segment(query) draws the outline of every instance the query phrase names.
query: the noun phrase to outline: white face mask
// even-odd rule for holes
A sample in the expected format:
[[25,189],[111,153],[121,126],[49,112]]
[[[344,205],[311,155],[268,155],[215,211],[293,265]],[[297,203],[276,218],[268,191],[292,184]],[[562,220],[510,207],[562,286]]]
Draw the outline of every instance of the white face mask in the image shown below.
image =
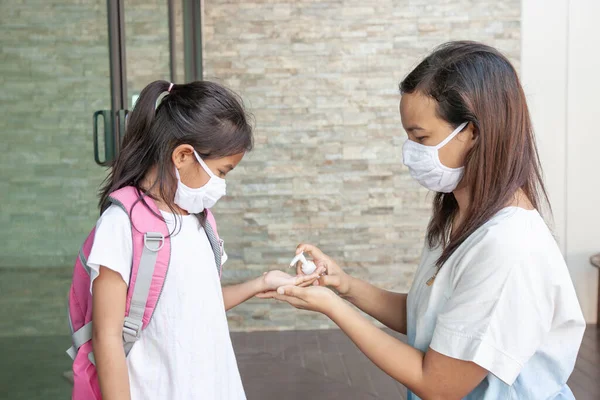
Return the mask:
[[454,191],[463,177],[464,167],[456,168],[450,168],[443,165],[440,160],[438,151],[450,141],[467,126],[468,122],[465,122],[460,125],[444,140],[439,144],[435,146],[426,146],[407,139],[403,146],[403,162],[409,169],[411,176],[427,189],[437,192],[448,193]]
[[182,183],[179,173],[176,169],[176,174],[178,182],[177,190],[176,191],[174,201],[178,206],[192,214],[197,214],[214,206],[219,199],[226,194],[226,180],[216,176],[208,167],[195,150],[194,155],[204,170],[210,177],[208,182],[203,186],[199,188],[191,188]]

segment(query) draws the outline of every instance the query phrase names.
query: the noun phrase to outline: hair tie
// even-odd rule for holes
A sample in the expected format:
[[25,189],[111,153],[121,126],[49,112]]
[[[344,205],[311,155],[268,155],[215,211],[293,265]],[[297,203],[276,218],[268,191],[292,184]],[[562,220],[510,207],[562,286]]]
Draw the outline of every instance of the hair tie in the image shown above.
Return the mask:
[[155,111],[156,111],[166,96],[167,97],[170,93],[170,92],[174,85],[173,83],[170,83],[168,90],[161,93],[158,97],[155,104]]

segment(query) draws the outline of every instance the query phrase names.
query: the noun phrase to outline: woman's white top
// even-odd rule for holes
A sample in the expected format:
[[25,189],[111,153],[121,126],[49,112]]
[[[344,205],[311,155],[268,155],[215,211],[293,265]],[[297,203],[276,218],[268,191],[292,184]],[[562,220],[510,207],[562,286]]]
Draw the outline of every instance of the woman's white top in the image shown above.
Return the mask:
[[[585,323],[567,266],[552,234],[537,211],[513,207],[509,207],[502,210],[470,236],[445,263],[430,287],[427,283],[437,270],[435,263],[442,250],[425,248],[407,302],[408,339],[410,344],[421,351],[426,351],[430,348],[449,357],[474,362],[489,371],[488,375],[467,398],[472,399],[536,399],[573,398],[566,384],[574,366],[585,328]],[[415,394],[409,394],[409,398],[416,399]]]

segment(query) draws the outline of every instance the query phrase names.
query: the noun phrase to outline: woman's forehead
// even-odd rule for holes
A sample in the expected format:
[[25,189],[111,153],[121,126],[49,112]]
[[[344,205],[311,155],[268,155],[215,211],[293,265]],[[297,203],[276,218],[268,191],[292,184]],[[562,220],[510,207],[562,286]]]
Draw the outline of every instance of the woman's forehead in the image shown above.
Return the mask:
[[402,122],[405,128],[405,129],[419,127],[425,129],[430,125],[439,123],[440,122],[436,112],[436,108],[437,104],[435,100],[418,92],[403,94],[400,103],[400,111]]

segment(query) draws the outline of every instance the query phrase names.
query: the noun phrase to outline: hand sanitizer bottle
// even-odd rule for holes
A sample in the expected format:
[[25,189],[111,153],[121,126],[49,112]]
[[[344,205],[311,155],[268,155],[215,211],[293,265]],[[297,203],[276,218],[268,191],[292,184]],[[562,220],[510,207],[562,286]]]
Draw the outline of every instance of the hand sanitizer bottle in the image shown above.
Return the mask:
[[305,275],[309,275],[315,272],[316,268],[315,262],[309,261],[305,258],[304,253],[299,253],[291,262],[289,267],[293,267],[298,261],[301,261],[302,265],[302,271]]

